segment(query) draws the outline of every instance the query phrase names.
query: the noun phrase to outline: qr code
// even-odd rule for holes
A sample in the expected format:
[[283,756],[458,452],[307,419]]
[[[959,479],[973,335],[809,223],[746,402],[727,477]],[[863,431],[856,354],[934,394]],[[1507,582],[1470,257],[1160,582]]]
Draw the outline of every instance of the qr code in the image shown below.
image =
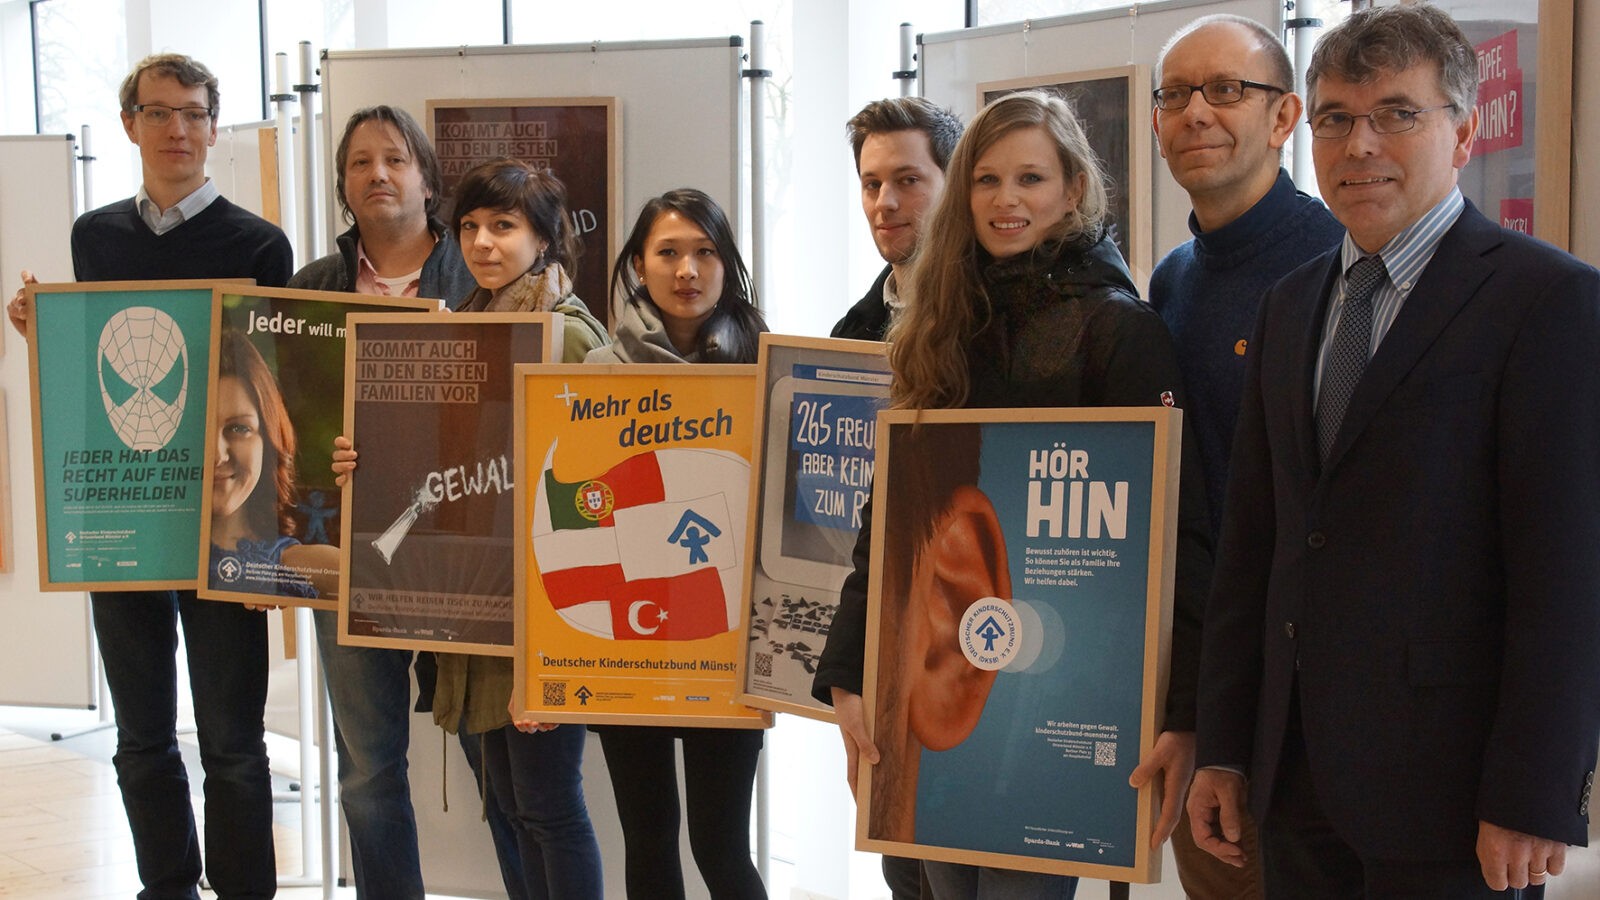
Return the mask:
[[759,677],[771,677],[773,673],[773,657],[770,653],[758,653],[754,654],[755,660],[754,666],[755,674]]
[[544,682],[543,687],[543,706],[566,706],[566,682]]
[[1115,742],[1103,742],[1097,741],[1094,745],[1094,766],[1115,766],[1117,761],[1117,746]]

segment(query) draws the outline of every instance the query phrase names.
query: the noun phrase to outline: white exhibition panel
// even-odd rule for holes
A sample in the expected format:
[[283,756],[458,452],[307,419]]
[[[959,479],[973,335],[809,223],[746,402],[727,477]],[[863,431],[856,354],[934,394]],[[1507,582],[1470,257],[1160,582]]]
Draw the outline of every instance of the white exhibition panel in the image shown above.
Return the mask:
[[221,194],[237,205],[282,227],[278,196],[277,127],[274,120],[219,127],[216,142],[207,156],[206,173],[217,185]]
[[[427,100],[618,97],[623,178],[621,228],[623,238],[646,199],[676,187],[698,187],[727,209],[737,230],[740,226],[743,169],[742,38],[734,37],[695,40],[326,52],[322,60],[323,154],[329,160],[345,121],[354,110],[377,103],[403,107],[427,128]],[[336,217],[337,203],[326,202],[329,235],[337,235],[345,228]]]
[[[426,129],[428,100],[617,97],[623,181],[620,232],[623,239],[646,199],[677,187],[697,187],[715,198],[740,229],[744,178],[743,42],[740,37],[704,40],[325,52],[322,61],[322,159],[329,162],[345,122],[356,109],[381,103],[406,108]],[[409,756],[411,784],[425,880],[430,892],[466,896],[499,896],[503,889],[471,773],[454,736],[444,741],[428,715],[413,715]],[[597,736],[590,735],[583,769],[589,810],[602,847],[608,896],[621,896],[623,881],[621,834]],[[327,236],[344,231],[329,177],[320,184]],[[693,865],[683,832],[686,887],[692,899],[707,896]]]
[[[4,397],[4,445],[0,450],[7,469],[0,472],[0,498],[9,493],[9,506],[0,504],[0,525],[11,570],[0,573],[0,621],[8,624],[0,633],[0,704],[87,708],[94,702],[91,631],[87,598],[83,593],[41,593],[39,589],[30,376],[26,341],[6,322],[0,339],[0,381]],[[28,268],[43,282],[71,282],[70,232],[75,215],[76,175],[75,145],[71,135],[0,136],[0,301],[8,302],[20,283],[20,270]]]
[[[921,95],[951,109],[966,123],[977,113],[976,85],[1032,76],[1089,71],[1127,65],[1147,65],[1153,70],[1159,51],[1174,32],[1194,19],[1214,13],[1229,13],[1254,19],[1281,34],[1283,20],[1281,0],[1168,0],[1079,14],[920,36]],[[1191,209],[1187,195],[1172,178],[1153,141],[1150,152],[1154,261],[1191,236],[1186,222]]]

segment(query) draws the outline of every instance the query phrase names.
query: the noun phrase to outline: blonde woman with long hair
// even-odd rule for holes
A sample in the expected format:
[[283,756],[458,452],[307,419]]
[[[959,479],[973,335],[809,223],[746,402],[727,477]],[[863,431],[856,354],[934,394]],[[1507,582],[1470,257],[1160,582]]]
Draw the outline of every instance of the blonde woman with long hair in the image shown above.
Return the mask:
[[[1106,179],[1069,104],[1057,97],[1031,91],[1002,97],[974,118],[953,154],[943,195],[928,219],[906,289],[907,309],[889,334],[896,408],[951,408],[1181,405],[1183,393],[1172,340],[1160,318],[1141,301],[1127,268],[1106,230]],[[1171,680],[1163,734],[1132,775],[1135,785],[1156,779],[1164,792],[1156,843],[1170,835],[1191,775],[1200,618],[1209,583],[1211,559],[1203,484],[1191,441],[1185,440]],[[858,759],[901,771],[917,765],[917,753],[965,738],[932,716],[916,716],[881,735],[878,747],[868,739],[860,702],[866,613],[869,519],[865,517],[860,541],[813,688],[816,696],[834,702],[852,776]],[[936,898],[1072,897],[1077,882],[1070,878],[926,861],[924,870]],[[914,839],[914,808],[883,826]],[[935,631],[930,641],[955,640]],[[976,720],[955,726],[969,733]],[[902,675],[902,686],[920,676]]]

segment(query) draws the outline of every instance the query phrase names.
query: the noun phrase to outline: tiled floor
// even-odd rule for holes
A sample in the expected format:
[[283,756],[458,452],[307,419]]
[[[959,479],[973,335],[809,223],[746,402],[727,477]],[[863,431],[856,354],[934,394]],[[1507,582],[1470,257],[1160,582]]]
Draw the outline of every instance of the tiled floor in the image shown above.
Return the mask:
[[[11,731],[0,730],[0,898],[49,898],[53,900],[88,900],[92,898],[128,898],[139,890],[130,837],[111,765],[63,746]],[[302,866],[297,814],[279,814],[275,832],[279,873],[298,876]],[[287,900],[310,900],[323,894],[319,887],[281,889],[278,896]]]

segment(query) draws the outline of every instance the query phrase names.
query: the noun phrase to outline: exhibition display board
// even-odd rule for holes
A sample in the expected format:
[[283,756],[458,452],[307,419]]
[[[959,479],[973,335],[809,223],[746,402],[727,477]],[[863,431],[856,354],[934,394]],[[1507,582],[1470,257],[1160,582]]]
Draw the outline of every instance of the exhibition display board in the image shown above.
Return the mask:
[[206,473],[202,463],[209,434],[205,417],[215,281],[172,281],[29,284],[27,294],[33,309],[28,344],[31,381],[40,590],[128,590],[195,587]]
[[509,313],[399,314],[355,313],[347,318],[344,429],[359,454],[359,470],[343,485],[342,546],[345,554],[339,594],[339,642],[348,645],[511,656],[514,644],[514,576],[513,365],[560,360],[563,316],[558,313]]
[[1156,788],[1131,789],[1128,775],[1157,737],[1165,697],[1174,575],[1181,411],[1157,408],[888,411],[879,416],[864,687],[867,723],[882,759],[858,771],[858,848],[895,855],[1141,883],[1159,879],[1160,855],[1149,848],[1157,804]]
[[534,721],[764,728],[769,718],[739,702],[738,660],[748,614],[742,591],[747,552],[748,491],[755,432],[755,366],[741,365],[518,366],[516,367],[516,517],[517,622],[513,708]]
[[464,174],[475,165],[499,157],[511,157],[553,174],[564,185],[571,226],[583,239],[583,250],[571,275],[574,294],[583,299],[608,297],[608,267],[620,248],[622,229],[620,119],[616,97],[578,98],[428,100],[426,123],[443,171],[444,209],[455,209],[456,188]]
[[[354,110],[374,104],[399,105],[423,123],[430,122],[429,101],[460,108],[467,101],[488,101],[485,108],[507,111],[523,103],[544,104],[548,113],[551,101],[506,99],[512,97],[572,98],[591,106],[615,97],[609,145],[619,157],[607,168],[616,216],[616,234],[648,198],[685,185],[702,189],[727,211],[737,232],[743,220],[744,89],[740,75],[745,47],[739,35],[665,41],[603,41],[567,44],[325,51],[321,64],[326,130],[325,157],[331,159],[342,125]],[[587,262],[609,267],[613,243],[596,203],[574,192],[570,206]],[[609,291],[584,293],[587,283],[580,280],[578,294],[601,320],[609,322]],[[577,161],[557,143],[552,164],[558,174]],[[550,150],[545,146],[487,148],[491,155],[523,156],[522,150]],[[331,204],[327,220],[332,235],[344,229]],[[477,149],[447,148],[477,158]],[[693,115],[685,115],[685,103],[692,99]],[[621,135],[636,135],[638,140],[618,141]],[[435,136],[455,141],[447,130]],[[555,121],[545,118],[547,136]],[[583,147],[595,147],[589,137]]]
[[330,467],[333,440],[343,429],[346,314],[357,311],[389,312],[439,310],[440,301],[290,289],[220,287],[213,291],[204,470],[213,477],[204,479],[199,533],[198,592],[201,598],[336,610],[340,564],[337,545],[341,496]]
[[[36,434],[31,420],[30,357],[25,338],[7,325],[0,329],[0,376],[8,400],[4,414],[8,451],[0,476],[10,495],[9,509],[0,511],[0,530],[10,554],[8,568],[0,573],[0,621],[26,621],[29,626],[0,636],[0,704],[84,709],[97,705],[94,647],[87,595],[82,592],[43,594],[39,572],[46,559],[38,550],[40,518],[33,483],[39,474],[32,448]],[[69,237],[75,214],[78,163],[74,135],[0,135],[0,271],[15,274],[26,267],[44,282],[64,282],[73,276]]]
[[[1197,17],[1215,13],[1232,13],[1258,21],[1275,33],[1281,33],[1284,16],[1281,0],[1162,0],[1088,12],[918,36],[920,95],[949,108],[964,121],[970,121],[986,93],[1022,86],[1064,85],[1070,99],[1080,96],[1087,100],[1082,109],[1086,133],[1098,152],[1107,144],[1131,147],[1125,177],[1114,169],[1111,190],[1133,202],[1124,252],[1136,284],[1144,291],[1154,261],[1169,249],[1191,238],[1187,222],[1192,207],[1188,196],[1172,178],[1150,139],[1150,75],[1162,47],[1173,33]],[[1099,102],[1113,92],[1093,82],[1108,68],[1129,72],[1129,88],[1138,98],[1131,116]]]
[[1504,0],[1490,6],[1468,0],[1432,0],[1455,19],[1477,51],[1480,80],[1477,99],[1479,122],[1471,157],[1458,176],[1461,190],[1485,215],[1505,227],[1533,235],[1565,249],[1569,246],[1574,33],[1574,0]]
[[1152,131],[1145,124],[1151,121],[1150,67],[1131,65],[1089,71],[1036,75],[977,84],[977,102],[980,108],[1007,94],[1028,90],[1039,91],[1064,98],[1084,123],[1087,139],[1104,172],[1107,191],[1105,224],[1131,271],[1148,272],[1154,267],[1151,247],[1151,169],[1135,162],[1151,159]]
[[811,684],[838,605],[841,584],[850,571],[863,507],[871,494],[877,412],[888,404],[890,373],[883,343],[761,334],[759,349],[758,434],[750,491],[753,504],[748,545],[751,549],[744,592],[750,603],[741,700],[751,706],[832,721],[832,708],[811,698]]

